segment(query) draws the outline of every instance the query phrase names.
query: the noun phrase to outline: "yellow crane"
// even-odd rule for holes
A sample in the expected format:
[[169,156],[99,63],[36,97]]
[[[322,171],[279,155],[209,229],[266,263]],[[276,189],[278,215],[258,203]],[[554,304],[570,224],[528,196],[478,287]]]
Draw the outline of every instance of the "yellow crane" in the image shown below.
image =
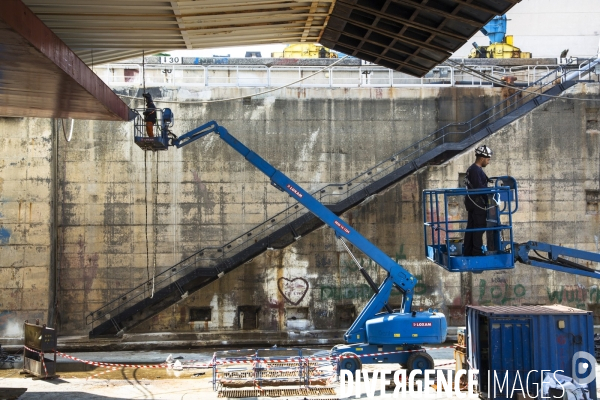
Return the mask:
[[478,46],[476,42],[473,42],[473,48],[467,58],[532,58],[532,54],[529,52],[523,52],[517,47],[513,46],[513,35],[506,35],[507,18],[504,14],[503,16],[498,16],[493,19],[481,29],[481,32],[489,38],[490,42],[489,46]]
[[299,43],[297,44],[291,44],[286,47],[282,52],[275,52],[271,53],[271,57],[276,58],[337,58],[337,54],[329,49],[321,45],[312,43]]

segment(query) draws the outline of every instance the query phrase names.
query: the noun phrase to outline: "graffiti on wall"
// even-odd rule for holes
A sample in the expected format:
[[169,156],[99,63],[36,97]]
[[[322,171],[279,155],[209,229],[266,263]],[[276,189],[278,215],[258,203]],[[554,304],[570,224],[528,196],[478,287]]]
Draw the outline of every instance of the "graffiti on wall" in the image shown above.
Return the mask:
[[307,293],[309,289],[309,284],[307,280],[303,278],[299,278],[289,279],[282,277],[278,279],[278,289],[281,294],[285,300],[293,305],[297,305],[303,300]]
[[[318,287],[320,295],[320,300],[368,300],[374,295],[373,291],[368,284],[364,283],[365,284],[353,284],[337,286],[327,285],[322,285]],[[426,294],[428,290],[426,284],[421,281],[423,275],[414,275],[419,282],[413,289],[415,295],[422,295]],[[391,291],[390,298],[402,296],[400,292],[396,290]]]
[[406,260],[407,258],[407,257],[404,252],[404,244],[401,244],[398,251],[397,251],[395,255],[395,260],[397,264],[399,261],[400,260]]
[[11,235],[10,232],[5,228],[0,228],[0,244],[8,244]]
[[372,289],[366,284],[361,284],[359,285],[348,285],[340,287],[330,286],[324,285],[319,287],[320,297],[321,300],[346,300],[344,299],[354,300],[358,299],[365,300],[369,299],[373,293]]
[[548,286],[546,290],[549,302],[553,304],[571,304],[578,308],[585,308],[587,302],[593,304],[600,304],[600,289],[595,285],[588,287],[581,285],[564,285],[556,290],[552,290]]
[[[511,285],[502,277],[489,280],[484,279],[480,279],[479,284],[479,292],[478,303],[481,305],[491,305],[489,304],[502,305],[509,304],[514,301],[521,300],[526,296],[528,289],[522,284]],[[550,287],[546,287],[547,301],[540,300],[541,303],[547,302],[549,304],[569,304],[579,308],[585,309],[587,304],[600,304],[600,288],[595,285],[588,287],[581,285],[564,285],[554,289]]]
[[[324,301],[354,300],[359,301],[368,301],[373,295],[373,291],[367,283],[357,283],[359,270],[354,262],[347,260],[340,260],[340,272],[343,279],[341,284],[321,285],[314,287],[317,291],[319,300]],[[504,277],[498,276],[490,279],[480,279],[478,287],[474,287],[474,293],[478,292],[477,303],[481,305],[500,305],[521,304],[529,293],[529,297],[537,291],[520,283],[512,284]],[[586,308],[587,303],[600,304],[600,287],[594,286],[587,287],[580,285],[567,285],[556,288],[546,287],[548,304],[569,304],[579,308]],[[303,278],[296,278],[292,279],[280,278],[278,282],[278,288],[286,302],[297,305],[304,299],[309,289],[309,282]],[[413,290],[415,295],[428,296],[432,291],[423,280],[423,275],[415,274],[418,283]],[[368,258],[360,258],[359,262],[373,277],[377,277],[381,271],[380,267]],[[320,268],[332,265],[333,261],[326,256],[318,256],[316,262]],[[396,262],[407,259],[402,243],[395,254],[394,258]],[[390,298],[402,296],[398,291],[394,290],[390,293]],[[542,303],[547,302],[535,296],[532,301]]]
[[479,294],[478,303],[481,305],[498,304],[503,305],[515,300],[522,298],[526,295],[526,288],[521,284],[511,285],[503,278],[493,278],[490,283],[484,279],[480,279],[479,286]]

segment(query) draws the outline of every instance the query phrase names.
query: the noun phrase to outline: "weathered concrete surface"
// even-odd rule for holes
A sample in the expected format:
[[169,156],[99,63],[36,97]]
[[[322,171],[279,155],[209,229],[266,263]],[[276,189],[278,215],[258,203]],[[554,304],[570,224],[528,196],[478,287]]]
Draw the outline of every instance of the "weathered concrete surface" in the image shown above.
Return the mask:
[[39,318],[42,322],[48,321],[48,311],[52,290],[50,268],[52,256],[52,231],[54,211],[52,184],[52,121],[47,119],[0,118],[0,337],[19,335],[23,321],[27,319],[31,321]]
[[[189,330],[203,331],[214,326],[240,328],[240,319],[236,307],[242,305],[259,306],[259,326],[266,330],[338,329],[358,312],[372,294],[328,229],[321,229],[286,250],[270,252],[187,299],[139,327],[136,331]],[[597,129],[598,109],[577,101],[557,100],[532,113],[487,140],[497,155],[488,169],[490,176],[508,174],[515,176],[521,185],[521,210],[516,219],[515,236],[517,241],[538,240],[589,250],[596,250],[595,238],[598,234],[598,216],[589,199],[598,188],[599,144]],[[352,225],[420,278],[420,282],[416,289],[415,307],[435,307],[445,309],[452,325],[464,324],[463,304],[537,304],[558,303],[592,309],[596,307],[598,293],[593,280],[521,266],[510,272],[492,272],[480,275],[446,273],[440,268],[425,261],[423,255],[420,191],[429,187],[455,187],[459,182],[458,174],[474,161],[469,151],[445,165],[423,170],[344,216]],[[212,307],[213,316],[210,322],[189,322],[188,308]],[[596,96],[598,85],[579,85],[571,94],[583,97]],[[353,161],[371,151],[366,137],[357,143],[363,151],[353,153]],[[366,267],[373,276],[384,277],[384,272],[365,260]],[[385,140],[377,130],[377,148]],[[299,171],[287,171],[294,177],[303,174]]]
[[[495,156],[485,172],[490,176],[513,175],[520,184],[519,210],[513,218],[516,242],[536,240],[597,252],[600,229],[597,194],[600,182],[600,141],[598,128],[599,108],[592,102],[559,99],[547,104],[505,128],[484,142],[494,150]],[[600,300],[597,280],[521,265],[510,271],[499,271],[480,274],[450,274],[423,260],[423,255],[419,194],[424,188],[457,187],[460,174],[475,160],[471,150],[441,166],[432,166],[408,178],[368,204],[349,213],[359,231],[376,231],[373,242],[390,252],[396,247],[404,245],[405,264],[412,273],[423,276],[422,296],[416,296],[415,307],[444,307],[448,312],[449,323],[453,325],[465,324],[462,304],[499,305],[561,304],[597,311]],[[581,98],[597,98],[599,91],[598,84],[577,85],[565,94]],[[462,205],[449,212],[464,213]]]
[[[59,326],[62,334],[86,334],[85,315],[144,281],[153,270],[162,271],[201,247],[221,245],[288,205],[288,197],[271,187],[267,179],[216,137],[210,137],[179,150],[148,154],[145,186],[144,153],[132,143],[130,124],[76,121],[73,140],[58,146],[58,206]],[[307,189],[315,189],[327,183],[344,181],[447,123],[464,120],[484,110],[501,97],[498,89],[289,89],[244,103],[179,104],[157,103],[175,109],[177,135],[214,118],[231,133]],[[134,332],[222,332],[223,340],[235,340],[241,328],[259,328],[254,333],[344,330],[370,297],[370,291],[343,250],[338,248],[331,231],[325,227],[284,250],[268,252],[139,326]],[[487,171],[489,175],[511,174],[520,181],[522,202],[515,230],[517,240],[537,239],[590,250],[595,249],[594,235],[598,235],[597,199],[599,168],[598,109],[585,102],[557,100],[521,119],[487,141],[497,155]],[[448,312],[450,324],[463,325],[461,303],[488,304],[531,304],[560,302],[582,307],[595,307],[600,295],[591,280],[519,266],[514,272],[454,276],[423,260],[420,190],[430,187],[456,187],[459,174],[473,161],[470,152],[444,165],[423,170],[344,216],[348,222],[421,279],[415,296],[415,307],[439,307]],[[150,89],[155,98],[227,98],[253,93],[254,89],[214,88],[197,92]],[[571,93],[577,97],[598,96],[598,85],[578,85]],[[18,313],[17,320],[32,318],[19,303],[6,309]],[[210,320],[190,321],[191,310],[199,310],[210,315]],[[369,273],[381,279],[384,271],[364,260]],[[47,275],[36,280],[36,287],[48,288]],[[11,290],[1,289],[0,302],[8,302]],[[257,310],[255,315],[243,315],[238,307]],[[138,88],[122,88],[119,92],[135,94]],[[45,216],[46,229],[50,229],[50,209]],[[13,268],[1,261],[3,274]],[[11,148],[3,148],[2,155],[16,152]],[[146,216],[149,254],[146,258]],[[47,295],[41,310],[48,309]],[[0,191],[1,200],[11,192]]]
[[[270,186],[267,178],[216,137],[212,136],[180,150],[147,155],[147,198],[144,193],[144,155],[130,140],[131,125],[89,123],[88,136],[78,136],[82,128],[76,125],[74,142],[61,145],[60,172],[65,178],[60,187],[61,202],[60,221],[64,229],[61,253],[61,326],[64,332],[81,333],[88,329],[84,324],[85,315],[143,281],[154,269],[155,250],[157,271],[161,271],[202,247],[219,245],[235,237],[289,205],[289,198]],[[499,93],[492,89],[459,90],[453,89],[346,89],[332,90],[310,89],[288,89],[281,94],[254,99],[248,105],[241,101],[206,104],[178,104],[173,106],[177,121],[176,132],[180,134],[214,118],[246,144],[309,190],[314,190],[327,183],[345,181],[390,155],[393,149],[401,149],[443,125],[475,115],[497,100]],[[153,331],[175,330],[179,331],[234,330],[241,326],[238,306],[259,306],[259,328],[267,330],[284,330],[288,324],[299,330],[344,327],[348,321],[335,323],[326,310],[315,311],[312,306],[322,296],[335,296],[330,288],[343,272],[338,265],[336,252],[324,252],[321,241],[307,238],[289,252],[276,252],[256,260],[249,268],[242,268],[204,291],[191,295],[183,308],[176,306],[139,329]],[[211,321],[189,322],[190,307],[213,307]],[[238,97],[253,90],[219,88],[203,94],[222,98]],[[183,93],[151,88],[155,99],[178,97]],[[356,301],[360,302],[369,295],[363,284],[357,288]],[[146,200],[147,200],[149,259],[147,270],[146,246]],[[322,286],[304,286],[318,276]],[[316,259],[295,256],[307,252],[320,257]],[[329,237],[324,231],[315,235]],[[329,314],[336,307],[329,304]]]

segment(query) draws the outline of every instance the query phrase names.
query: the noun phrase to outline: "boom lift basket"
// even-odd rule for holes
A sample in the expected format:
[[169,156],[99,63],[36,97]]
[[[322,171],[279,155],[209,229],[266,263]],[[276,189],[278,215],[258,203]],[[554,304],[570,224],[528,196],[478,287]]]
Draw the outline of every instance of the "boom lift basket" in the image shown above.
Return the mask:
[[156,123],[151,126],[153,137],[148,136],[147,127],[143,114],[146,109],[142,108],[143,109],[135,109],[136,115],[134,122],[134,142],[142,149],[146,151],[149,150],[156,151],[167,150],[171,139],[176,137],[170,130],[174,123],[174,116],[170,108],[161,109],[157,108],[153,110],[156,112],[157,118]]
[[[518,194],[516,180],[512,177],[504,176],[495,178],[495,186],[488,188],[469,190],[465,188],[423,190],[423,199],[424,237],[426,257],[451,272],[462,272],[467,271],[480,272],[486,270],[507,269],[514,268],[514,250],[512,220],[512,214],[518,210]],[[483,228],[466,229],[466,223],[464,207],[464,199],[468,196],[484,196],[488,197],[487,216],[487,226]],[[487,239],[487,248],[484,256],[472,257],[464,256],[462,250],[462,238],[466,232],[484,232]]]

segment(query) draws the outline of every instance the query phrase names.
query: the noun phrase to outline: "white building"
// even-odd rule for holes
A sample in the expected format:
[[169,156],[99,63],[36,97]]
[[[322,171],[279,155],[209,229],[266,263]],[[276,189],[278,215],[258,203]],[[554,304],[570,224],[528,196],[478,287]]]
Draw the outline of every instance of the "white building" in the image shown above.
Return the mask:
[[[574,0],[570,1],[558,0],[523,0],[507,13],[507,34],[514,36],[514,45],[526,52],[531,52],[534,58],[541,58],[548,57],[557,58],[564,49],[569,49],[568,56],[589,57],[598,54],[600,34],[600,0]],[[465,45],[456,52],[453,57],[466,57],[472,48],[472,42],[476,42],[480,45],[489,45],[489,39],[479,32]]]

